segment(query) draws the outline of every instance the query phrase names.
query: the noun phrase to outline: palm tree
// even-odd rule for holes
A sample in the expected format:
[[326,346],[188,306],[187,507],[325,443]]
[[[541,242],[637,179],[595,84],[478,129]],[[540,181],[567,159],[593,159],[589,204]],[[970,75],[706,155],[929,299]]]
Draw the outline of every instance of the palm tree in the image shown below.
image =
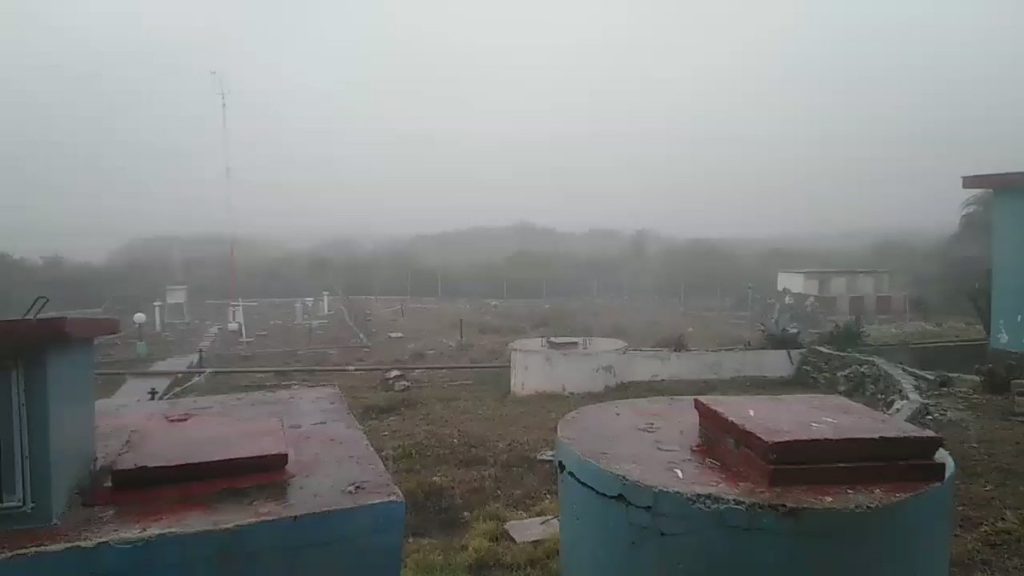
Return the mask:
[[991,244],[993,201],[994,197],[992,190],[985,190],[970,196],[962,205],[957,229],[950,239],[948,253],[955,281],[966,296],[986,333],[990,334],[991,288]]
[[994,196],[992,190],[985,190],[976,193],[965,200],[961,206],[961,213],[956,234],[960,239],[968,241],[977,247],[982,247],[986,257],[988,256],[992,225],[992,211]]

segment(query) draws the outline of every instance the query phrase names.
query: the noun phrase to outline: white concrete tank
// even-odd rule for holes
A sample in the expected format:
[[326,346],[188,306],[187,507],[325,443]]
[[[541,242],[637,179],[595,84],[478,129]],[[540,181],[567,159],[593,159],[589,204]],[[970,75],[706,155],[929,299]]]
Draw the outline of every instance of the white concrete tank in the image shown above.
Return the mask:
[[627,343],[621,340],[609,338],[589,338],[554,337],[521,339],[510,344],[511,376],[511,391],[513,395],[526,395],[540,393],[572,394],[577,393],[599,392],[618,383],[616,372],[618,360],[627,348]]

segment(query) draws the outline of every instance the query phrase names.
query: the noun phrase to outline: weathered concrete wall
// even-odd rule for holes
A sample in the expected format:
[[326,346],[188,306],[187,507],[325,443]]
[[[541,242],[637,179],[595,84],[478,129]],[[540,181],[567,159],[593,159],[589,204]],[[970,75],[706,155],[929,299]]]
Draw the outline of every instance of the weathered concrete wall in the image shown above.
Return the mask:
[[1021,224],[1024,219],[1024,189],[996,190],[992,212],[993,224],[992,253],[992,294],[990,343],[993,348],[1014,352],[1024,352],[1024,276],[1024,263],[1019,252],[1024,243],[1024,228]]
[[803,351],[799,350],[739,350],[674,352],[667,350],[628,350],[619,360],[617,371],[620,382],[635,381],[722,379],[745,377],[787,378],[793,376]]
[[598,392],[621,383],[637,381],[726,379],[740,377],[788,378],[794,376],[802,350],[735,350],[674,352],[662,349],[627,350],[624,342],[619,341],[613,346],[601,346],[587,350],[580,349],[562,350],[530,346],[524,341],[518,341],[511,346],[511,390],[514,395],[545,393],[565,394]]
[[927,344],[912,344],[873,346],[862,347],[857,351],[864,354],[881,357],[887,360],[922,370],[969,374],[974,373],[976,366],[987,363],[989,345],[986,340]]
[[923,403],[916,389],[916,381],[896,365],[882,358],[857,354],[840,353],[823,347],[814,347],[805,351],[796,374],[796,378],[813,384],[825,391],[844,395],[875,409],[906,420],[915,417],[922,409]]
[[540,393],[572,394],[579,393],[599,392],[620,382],[617,376],[617,365],[625,347],[624,341],[620,350],[561,350],[545,348],[541,349],[511,349],[511,392],[515,395],[526,395]]
[[229,529],[147,533],[115,541],[92,542],[79,546],[55,546],[36,552],[0,559],[0,576],[95,574],[106,576],[128,576],[142,574],[153,576],[173,576],[211,574],[222,576],[279,576],[284,575],[323,576],[341,574],[398,576],[401,571],[405,508],[403,502],[384,501],[364,506],[260,522],[242,523]]

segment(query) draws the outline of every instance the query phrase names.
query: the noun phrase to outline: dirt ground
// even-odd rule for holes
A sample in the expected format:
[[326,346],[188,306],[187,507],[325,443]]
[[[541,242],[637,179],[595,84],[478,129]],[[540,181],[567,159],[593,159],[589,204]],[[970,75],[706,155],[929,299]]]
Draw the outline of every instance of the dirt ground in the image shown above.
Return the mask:
[[995,396],[982,393],[971,387],[958,387],[932,392],[925,396],[931,404],[932,418],[925,420],[925,425],[942,434],[957,465],[956,507],[958,517],[952,556],[952,573],[957,576],[1006,576],[1024,574],[1024,476],[1024,422],[1013,419],[1010,399],[1005,396]]
[[[558,420],[569,411],[590,403],[635,396],[717,394],[779,394],[809,391],[793,382],[749,380],[628,384],[601,394],[571,397],[543,396],[517,398],[508,395],[508,370],[410,372],[411,389],[398,393],[379,385],[380,373],[275,373],[210,376],[181,395],[207,395],[315,385],[338,385],[407,500],[406,575],[557,575],[557,542],[514,545],[501,527],[508,520],[557,512],[555,476],[550,463],[537,460],[537,452],[551,449]],[[254,341],[243,346],[232,333],[219,336],[207,358],[209,366],[267,366],[500,362],[507,360],[507,343],[524,336],[581,335],[620,337],[636,347],[663,344],[682,332],[691,348],[708,348],[743,344],[748,334],[744,318],[683,314],[676,307],[623,303],[462,302],[363,298],[346,302],[351,325],[340,312],[312,319],[327,321],[313,325],[295,325],[293,301],[265,303],[246,309],[247,330]],[[958,525],[954,541],[953,574],[957,576],[1024,575],[1024,457],[1021,424],[1010,417],[1008,399],[984,395],[963,387],[930,393],[935,410],[925,424],[942,433],[959,467],[957,499]],[[182,347],[204,332],[201,318],[194,332],[171,340]],[[357,333],[363,333],[371,345],[367,348]]]
[[[294,364],[493,362],[507,358],[507,347],[514,339],[537,336],[576,335],[621,338],[634,347],[673,345],[681,333],[691,348],[711,348],[743,345],[749,338],[748,324],[744,318],[703,314],[684,314],[675,305],[592,301],[439,301],[430,299],[353,298],[344,300],[351,326],[337,307],[327,316],[309,315],[316,325],[295,324],[294,301],[264,302],[245,309],[248,336],[254,340],[243,348],[234,334],[226,334],[217,340],[211,352],[211,364],[225,363],[278,361]],[[362,333],[372,346],[366,349],[357,333]]]

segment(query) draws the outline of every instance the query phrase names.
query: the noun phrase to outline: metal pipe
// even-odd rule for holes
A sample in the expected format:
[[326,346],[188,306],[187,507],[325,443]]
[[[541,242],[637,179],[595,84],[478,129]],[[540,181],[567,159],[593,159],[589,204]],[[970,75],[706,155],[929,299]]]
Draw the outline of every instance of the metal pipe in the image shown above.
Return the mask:
[[510,363],[478,363],[474,364],[440,364],[418,365],[359,365],[337,366],[286,366],[256,367],[192,368],[168,370],[94,370],[94,376],[171,376],[183,374],[237,374],[294,372],[329,373],[346,372],[350,373],[387,371],[392,369],[404,371],[431,370],[479,370],[506,369],[510,368]]
[[[274,353],[290,353],[315,352],[334,351],[352,349],[364,350],[370,348],[370,346],[359,344],[351,344],[349,345],[342,345],[298,348],[277,348],[254,350],[247,351],[249,355],[267,354]],[[238,354],[238,352],[232,351],[216,351],[208,353],[211,356],[233,356]]]

